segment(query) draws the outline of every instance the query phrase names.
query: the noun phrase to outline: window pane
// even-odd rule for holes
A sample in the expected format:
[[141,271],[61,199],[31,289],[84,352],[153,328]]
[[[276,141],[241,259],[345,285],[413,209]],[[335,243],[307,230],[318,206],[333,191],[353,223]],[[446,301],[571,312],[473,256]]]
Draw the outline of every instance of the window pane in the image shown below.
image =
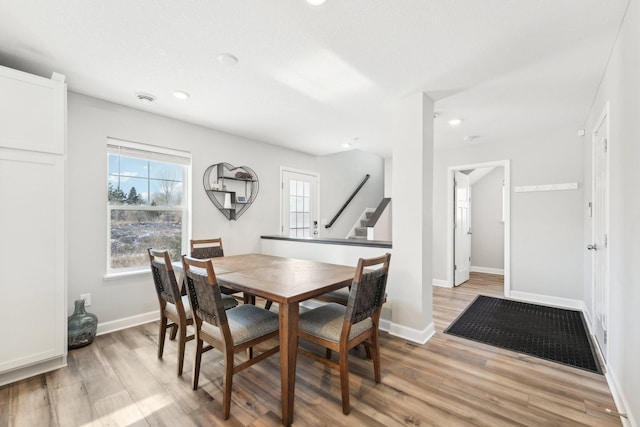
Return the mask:
[[302,181],[297,181],[297,193],[295,193],[299,196],[303,196],[304,194],[304,182]]
[[304,204],[303,211],[306,212],[310,212],[310,199],[309,197],[305,197],[304,200]]
[[305,180],[304,185],[304,194],[302,194],[306,197],[310,197],[310,182],[306,182]]
[[147,248],[165,249],[169,251],[170,257],[175,260],[180,258],[182,241],[182,212],[168,211],[127,210],[113,209],[111,215],[110,239],[111,243],[111,269],[134,267],[148,267],[149,262]]
[[120,169],[119,174],[126,176],[148,178],[148,160],[138,158],[134,158],[130,157],[120,156]]
[[297,228],[298,226],[299,228],[303,226],[303,220],[304,222],[303,214],[298,212],[296,220],[297,224]]
[[179,181],[183,181],[183,167],[180,165],[157,161],[149,161],[149,177],[153,179],[157,179]]
[[174,181],[162,180],[150,180],[150,204],[154,206],[182,206],[183,200],[182,183]]
[[290,213],[290,223],[289,228],[295,228],[296,226],[296,214],[294,213]]
[[119,156],[110,154],[109,156],[108,154],[108,174],[119,174]]
[[303,226],[308,229],[309,227],[310,229],[310,214],[308,213],[304,213],[303,215],[304,221]]
[[296,211],[299,212],[303,212],[304,208],[304,198],[301,197],[297,197],[296,204]]
[[291,196],[295,196],[297,193],[296,188],[297,190],[297,181],[293,180],[290,180],[290,194]]
[[290,198],[289,209],[290,212],[295,212],[296,210],[296,198],[295,196],[291,196]]

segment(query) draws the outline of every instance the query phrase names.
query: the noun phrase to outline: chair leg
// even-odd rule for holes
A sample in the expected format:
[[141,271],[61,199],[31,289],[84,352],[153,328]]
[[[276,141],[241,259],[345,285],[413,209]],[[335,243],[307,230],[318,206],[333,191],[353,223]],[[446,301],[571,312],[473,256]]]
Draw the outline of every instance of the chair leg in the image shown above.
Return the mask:
[[232,384],[234,361],[234,354],[230,351],[225,351],[225,371],[223,389],[223,417],[225,420],[229,418],[230,414],[230,408],[232,392]]
[[178,376],[181,376],[183,372],[184,358],[185,354],[186,336],[186,325],[182,324],[179,325],[178,348],[178,363],[177,372]]
[[177,333],[178,329],[178,325],[174,323],[171,326],[170,340],[175,340]]
[[332,355],[332,350],[328,348],[326,348],[325,357],[325,358],[330,360]]
[[349,382],[348,359],[348,351],[341,351],[339,354],[339,362],[340,378],[342,398],[342,402],[343,414],[348,415],[350,411],[349,394]]
[[370,360],[372,359],[372,355],[370,346],[368,343],[364,342],[363,344],[364,346],[367,358]]
[[375,328],[371,337],[371,350],[373,363],[374,367],[374,376],[376,384],[381,382],[380,352],[379,347],[379,343],[378,332]]
[[167,327],[167,318],[163,315],[161,315],[159,332],[158,349],[158,359],[162,359],[165,340],[166,331]]
[[250,347],[246,349],[247,360],[248,358],[249,360],[253,358],[253,347]]
[[265,308],[266,310],[270,310],[271,307],[273,303],[273,301],[269,300],[267,300],[265,304]]
[[198,386],[200,366],[203,349],[203,341],[196,337],[196,351],[194,363],[193,372],[192,386],[193,390],[197,390]]

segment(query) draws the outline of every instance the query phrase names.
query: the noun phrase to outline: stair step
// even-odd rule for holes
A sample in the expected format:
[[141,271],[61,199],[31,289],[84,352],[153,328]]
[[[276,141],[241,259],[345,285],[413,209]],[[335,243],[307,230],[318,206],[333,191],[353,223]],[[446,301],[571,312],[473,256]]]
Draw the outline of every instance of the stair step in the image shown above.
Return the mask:
[[365,217],[368,219],[375,213],[373,212],[365,212]]
[[366,240],[366,236],[355,236],[351,235],[353,236],[349,236],[349,239],[358,240]]
[[361,220],[360,222],[360,226],[362,227],[366,227],[368,223],[368,220]]
[[367,228],[365,227],[356,227],[354,231],[356,236],[362,236],[366,237],[367,235]]

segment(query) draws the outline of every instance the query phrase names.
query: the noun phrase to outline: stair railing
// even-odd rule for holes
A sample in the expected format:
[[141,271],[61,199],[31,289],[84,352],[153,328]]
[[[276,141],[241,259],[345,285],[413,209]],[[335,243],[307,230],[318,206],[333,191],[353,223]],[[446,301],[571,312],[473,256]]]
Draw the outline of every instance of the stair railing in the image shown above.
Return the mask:
[[348,199],[339,210],[329,223],[325,225],[326,229],[330,228],[346,208],[370,177],[371,176],[368,173],[363,180],[354,191]]

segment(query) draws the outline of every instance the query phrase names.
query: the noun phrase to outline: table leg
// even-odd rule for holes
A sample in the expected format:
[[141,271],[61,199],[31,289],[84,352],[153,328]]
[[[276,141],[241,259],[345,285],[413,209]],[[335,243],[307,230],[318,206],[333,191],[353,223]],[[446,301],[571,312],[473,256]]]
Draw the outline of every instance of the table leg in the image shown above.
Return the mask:
[[298,343],[298,334],[299,303],[293,303],[287,304],[279,303],[280,349],[281,387],[282,423],[287,426],[291,425],[293,421],[295,379],[296,375],[296,363]]

